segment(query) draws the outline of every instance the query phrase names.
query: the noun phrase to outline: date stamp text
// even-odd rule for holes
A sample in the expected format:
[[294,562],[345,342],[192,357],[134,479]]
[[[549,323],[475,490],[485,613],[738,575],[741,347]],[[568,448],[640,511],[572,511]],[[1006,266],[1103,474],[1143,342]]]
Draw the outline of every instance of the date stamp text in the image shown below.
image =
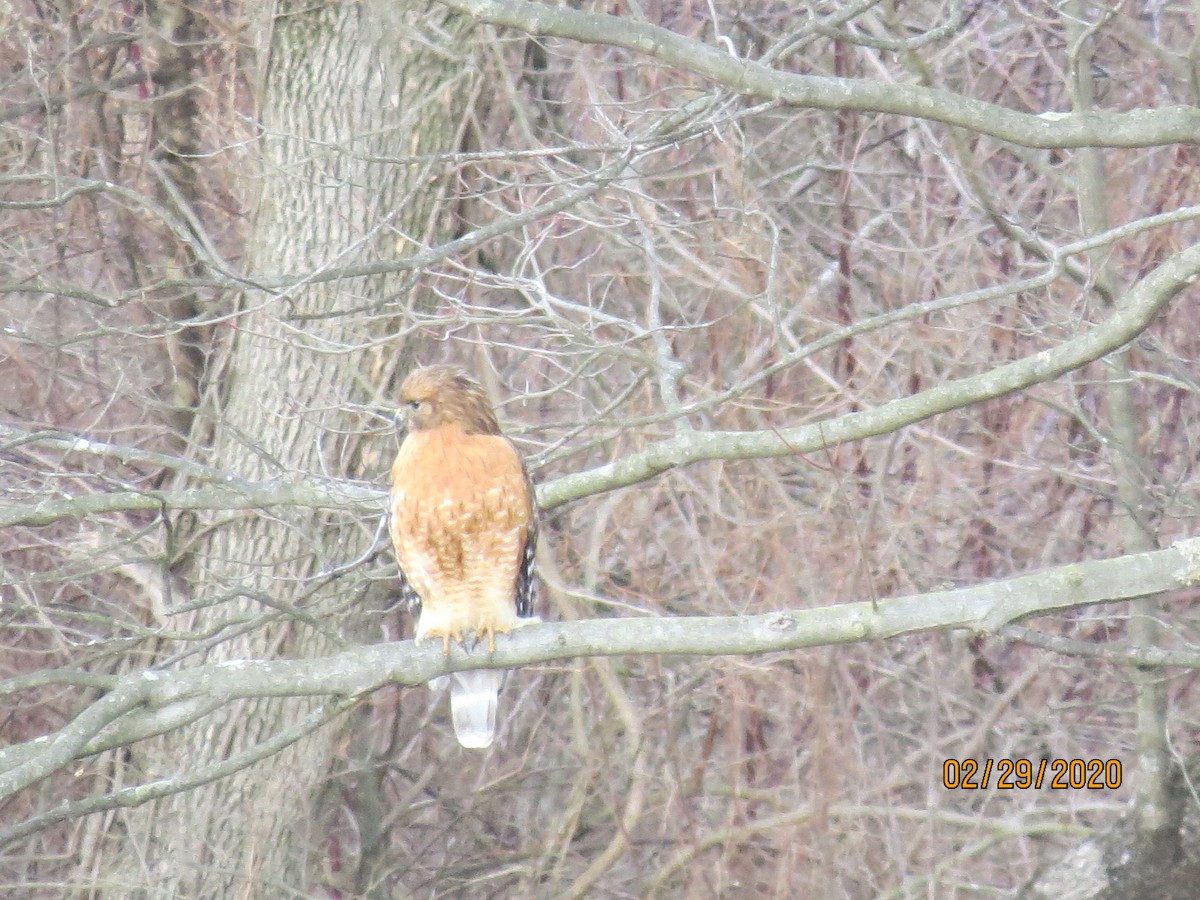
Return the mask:
[[959,759],[949,758],[943,762],[943,786],[950,790],[986,790],[992,787],[998,790],[1040,789],[1045,785],[1054,790],[1095,790],[1120,788],[1122,781],[1122,762],[1116,759],[1041,759],[1007,758],[978,760],[970,758]]

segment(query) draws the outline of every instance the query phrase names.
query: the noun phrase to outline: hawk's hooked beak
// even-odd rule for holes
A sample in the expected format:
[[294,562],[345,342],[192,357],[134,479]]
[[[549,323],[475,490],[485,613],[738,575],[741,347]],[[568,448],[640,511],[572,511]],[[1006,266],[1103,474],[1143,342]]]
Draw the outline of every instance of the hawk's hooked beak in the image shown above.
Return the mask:
[[412,402],[401,402],[396,409],[393,419],[394,424],[399,438],[403,439],[412,427],[412,419],[417,411],[419,404],[414,401]]

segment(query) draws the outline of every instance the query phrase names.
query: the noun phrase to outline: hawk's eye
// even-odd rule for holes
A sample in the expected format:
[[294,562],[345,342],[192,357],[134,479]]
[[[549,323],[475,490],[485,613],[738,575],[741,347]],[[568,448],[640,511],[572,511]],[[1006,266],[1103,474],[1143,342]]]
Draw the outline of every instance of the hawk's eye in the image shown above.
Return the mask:
[[420,407],[421,401],[413,399],[406,402],[406,406],[414,410]]

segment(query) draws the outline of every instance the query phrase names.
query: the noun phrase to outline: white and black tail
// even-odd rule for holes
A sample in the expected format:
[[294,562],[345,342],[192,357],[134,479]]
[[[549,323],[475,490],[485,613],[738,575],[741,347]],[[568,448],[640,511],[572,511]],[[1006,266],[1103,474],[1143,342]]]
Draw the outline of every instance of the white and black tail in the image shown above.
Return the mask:
[[494,739],[499,694],[506,672],[493,670],[472,670],[449,674],[452,718],[457,740],[464,748],[481,749],[491,746]]

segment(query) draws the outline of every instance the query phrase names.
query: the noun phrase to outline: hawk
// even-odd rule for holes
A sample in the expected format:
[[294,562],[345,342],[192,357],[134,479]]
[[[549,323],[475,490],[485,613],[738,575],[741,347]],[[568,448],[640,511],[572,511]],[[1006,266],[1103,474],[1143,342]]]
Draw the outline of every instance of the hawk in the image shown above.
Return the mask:
[[[494,650],[495,635],[529,623],[533,615],[536,524],[532,484],[518,450],[503,433],[482,388],[460,368],[440,365],[416,369],[405,378],[400,391],[409,427],[391,470],[390,533],[400,571],[401,591],[411,604],[420,606],[415,639],[442,638],[443,651],[448,654],[450,641],[486,637],[489,651]],[[496,710],[504,672],[492,670],[475,670],[450,674],[452,720],[458,740],[464,747],[487,748],[494,739]]]

